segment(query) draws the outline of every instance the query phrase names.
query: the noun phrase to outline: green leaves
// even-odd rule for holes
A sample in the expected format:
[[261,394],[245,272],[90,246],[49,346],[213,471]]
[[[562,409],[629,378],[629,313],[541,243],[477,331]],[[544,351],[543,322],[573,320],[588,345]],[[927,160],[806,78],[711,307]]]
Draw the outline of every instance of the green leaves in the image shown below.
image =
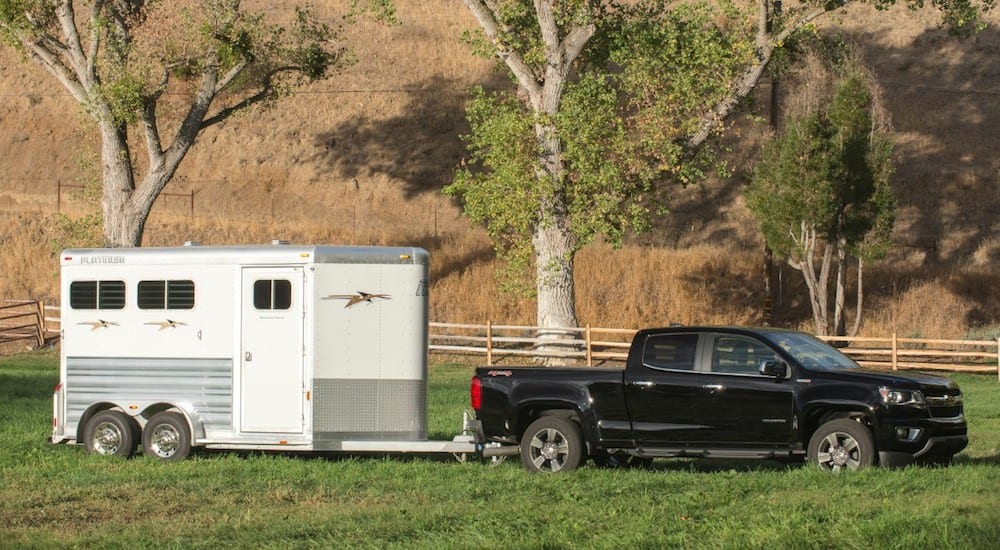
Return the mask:
[[[532,112],[528,102],[506,91],[487,95],[479,91],[467,111],[472,131],[465,139],[471,162],[462,167],[447,192],[464,198],[467,215],[487,228],[501,254],[529,266],[532,234],[550,216],[565,216],[576,250],[600,236],[619,245],[627,232],[647,230],[660,186],[698,181],[714,163],[710,150],[685,151],[685,142],[708,110],[730,93],[733,79],[753,57],[752,41],[744,16],[726,3],[722,9],[706,2],[670,6],[654,1],[625,5],[579,1],[556,4],[554,15],[560,36],[568,36],[576,25],[596,23],[597,30],[575,62],[573,77],[564,81],[557,111],[549,118]],[[547,60],[538,18],[530,1],[499,1],[493,13],[502,30],[494,44],[481,33],[465,37],[476,53],[503,56],[505,51],[519,53],[542,85],[547,66],[560,60]],[[563,206],[566,212],[550,210],[551,203]]]
[[837,81],[829,106],[790,119],[785,130],[765,147],[745,193],[748,206],[759,219],[767,244],[778,254],[799,261],[806,252],[798,237],[803,226],[815,230],[820,238],[830,243],[843,242],[854,256],[866,259],[879,257],[887,251],[895,213],[895,202],[890,183],[892,172],[891,156],[893,148],[887,129],[875,119],[869,85],[860,69],[849,67]]

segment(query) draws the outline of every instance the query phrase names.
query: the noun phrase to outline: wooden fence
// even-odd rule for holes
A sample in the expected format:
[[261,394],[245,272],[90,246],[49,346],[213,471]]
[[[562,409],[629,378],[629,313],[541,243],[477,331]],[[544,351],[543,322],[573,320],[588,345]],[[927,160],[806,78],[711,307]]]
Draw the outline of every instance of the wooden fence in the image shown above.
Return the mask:
[[[621,366],[627,357],[634,329],[597,328],[591,327],[548,329],[523,325],[467,324],[431,322],[429,329],[429,349],[431,353],[481,356],[488,367],[513,358],[526,362],[547,358],[557,358],[588,366]],[[987,373],[996,372],[1000,379],[1000,340],[960,340],[901,338],[895,335],[887,338],[865,337],[821,337],[865,366],[895,370],[905,369]],[[59,306],[45,306],[41,301],[0,300],[0,344],[21,341],[32,341],[37,348],[59,339]]]
[[[567,359],[586,366],[621,365],[627,357],[630,340],[636,331],[632,329],[611,329],[590,327],[559,329],[547,329],[545,334],[539,336],[540,327],[512,325],[430,323],[430,352],[484,356],[486,366],[492,366],[511,358],[526,358],[531,359],[552,358]],[[961,372],[997,373],[1000,379],[1000,340],[956,340],[901,338],[894,336],[887,338],[859,337],[821,337],[865,366],[886,369],[943,370]]]
[[[58,308],[46,307],[43,302],[23,300],[0,300],[0,345],[25,341],[30,342],[36,347],[42,347],[54,337],[59,335],[59,330],[52,325],[58,323]],[[47,317],[55,309],[56,317]]]

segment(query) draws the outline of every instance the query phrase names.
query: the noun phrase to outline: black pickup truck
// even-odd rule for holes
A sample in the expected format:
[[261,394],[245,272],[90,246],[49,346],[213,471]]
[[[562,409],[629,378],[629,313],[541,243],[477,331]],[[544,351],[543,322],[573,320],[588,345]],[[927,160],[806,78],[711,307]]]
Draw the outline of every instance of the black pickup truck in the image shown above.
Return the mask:
[[560,472],[574,469],[589,457],[604,466],[645,465],[657,457],[755,458],[808,461],[828,470],[854,470],[872,465],[897,466],[915,462],[945,464],[968,444],[961,389],[949,379],[918,373],[907,374],[866,369],[824,342],[801,332],[767,328],[717,327],[675,327],[642,330],[634,337],[625,368],[478,367],[470,388],[480,440],[521,456],[523,465],[531,471]]

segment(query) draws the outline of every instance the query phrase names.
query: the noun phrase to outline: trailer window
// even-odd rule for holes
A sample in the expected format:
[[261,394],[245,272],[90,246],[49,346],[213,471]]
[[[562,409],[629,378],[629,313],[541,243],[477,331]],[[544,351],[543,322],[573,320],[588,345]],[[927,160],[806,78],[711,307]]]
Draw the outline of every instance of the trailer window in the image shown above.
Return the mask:
[[291,306],[291,283],[287,280],[258,280],[254,282],[253,294],[254,307],[259,310],[288,310]]
[[74,309],[123,309],[125,305],[125,283],[121,281],[73,281],[70,286],[70,306]]
[[192,309],[194,305],[194,282],[189,280],[173,280],[161,281],[141,281],[138,285],[138,308],[143,309]]

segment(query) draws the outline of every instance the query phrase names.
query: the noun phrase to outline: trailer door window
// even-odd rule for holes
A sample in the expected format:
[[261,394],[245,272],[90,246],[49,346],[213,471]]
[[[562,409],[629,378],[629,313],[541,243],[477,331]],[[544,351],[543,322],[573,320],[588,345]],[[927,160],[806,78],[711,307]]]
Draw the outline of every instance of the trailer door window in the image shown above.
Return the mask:
[[192,309],[194,305],[194,282],[189,280],[172,280],[160,281],[141,281],[138,285],[138,308],[143,309]]
[[259,310],[286,310],[291,308],[291,284],[289,280],[280,279],[278,280],[258,280],[254,282],[254,307]]
[[121,281],[73,281],[70,286],[70,306],[74,309],[90,310],[95,309],[123,309],[125,305],[125,283]]

